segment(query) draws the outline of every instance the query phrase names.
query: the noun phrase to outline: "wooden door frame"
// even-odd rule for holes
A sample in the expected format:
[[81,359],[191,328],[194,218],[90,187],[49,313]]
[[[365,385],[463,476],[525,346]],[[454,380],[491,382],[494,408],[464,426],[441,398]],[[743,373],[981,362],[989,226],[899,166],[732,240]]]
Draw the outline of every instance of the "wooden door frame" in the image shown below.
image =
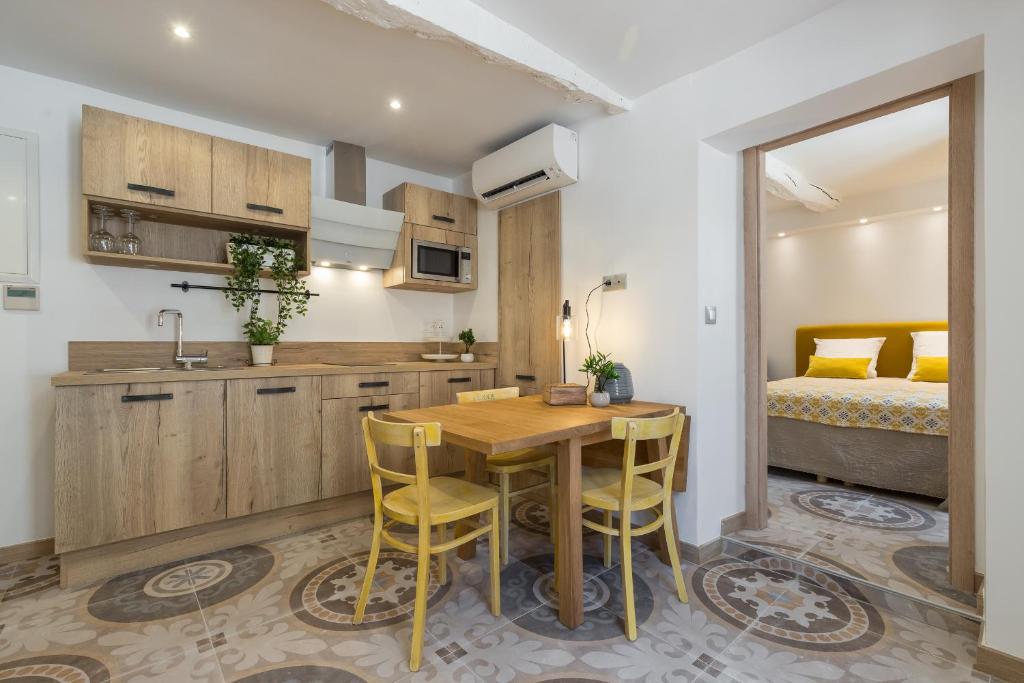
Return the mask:
[[744,150],[743,155],[745,345],[745,440],[746,464],[745,521],[747,528],[763,528],[767,522],[767,353],[764,334],[765,320],[764,261],[766,233],[764,154],[773,150],[944,97],[949,97],[948,256],[948,316],[950,333],[949,388],[950,419],[948,443],[950,579],[953,586],[972,593],[975,589],[975,494],[974,225],[975,77],[970,76]]

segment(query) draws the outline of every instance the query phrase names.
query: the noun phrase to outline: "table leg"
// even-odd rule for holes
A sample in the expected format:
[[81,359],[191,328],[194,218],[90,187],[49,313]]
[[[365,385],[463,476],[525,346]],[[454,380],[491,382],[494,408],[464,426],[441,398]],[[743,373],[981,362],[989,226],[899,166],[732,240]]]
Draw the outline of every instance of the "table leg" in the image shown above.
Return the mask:
[[582,444],[579,436],[558,443],[557,468],[558,508],[557,513],[558,555],[558,574],[556,578],[559,601],[559,621],[568,628],[574,629],[583,622],[582,522],[581,479],[581,458]]
[[[465,479],[470,482],[482,484],[486,482],[486,456],[463,447],[465,466]],[[470,560],[476,557],[476,540],[459,546],[457,551],[458,557],[464,560]],[[471,526],[458,523],[456,527],[456,537],[473,530]]]
[[[667,438],[659,438],[645,441],[647,462],[654,462],[667,456],[668,448]],[[658,557],[663,564],[671,566],[671,562],[664,538],[664,533],[659,531],[646,537],[646,539],[652,547],[656,547]],[[673,520],[677,538],[676,543],[680,558],[683,551],[679,545],[678,536],[679,523],[673,514]],[[650,473],[651,478],[658,483],[663,482],[663,470]],[[668,486],[671,486],[671,478],[675,473],[667,473],[670,478]]]

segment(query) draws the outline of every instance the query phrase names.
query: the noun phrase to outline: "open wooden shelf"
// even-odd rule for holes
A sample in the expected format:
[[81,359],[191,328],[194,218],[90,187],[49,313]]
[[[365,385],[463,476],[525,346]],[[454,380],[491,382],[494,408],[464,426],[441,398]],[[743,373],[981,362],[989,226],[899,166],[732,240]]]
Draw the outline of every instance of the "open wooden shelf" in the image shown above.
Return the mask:
[[[84,257],[88,262],[102,265],[228,275],[234,270],[227,260],[226,246],[232,234],[238,233],[281,238],[294,242],[300,266],[299,277],[306,277],[309,273],[310,234],[308,228],[281,225],[255,220],[225,217],[179,209],[83,195]],[[99,219],[91,213],[94,204],[108,206],[118,211],[123,208],[137,209],[142,214],[134,229],[141,241],[141,254],[129,255],[92,251],[88,249],[88,238],[91,231],[98,228]],[[118,237],[127,229],[122,219],[118,216],[108,221],[108,231]],[[269,271],[264,271],[263,276],[269,277]]]

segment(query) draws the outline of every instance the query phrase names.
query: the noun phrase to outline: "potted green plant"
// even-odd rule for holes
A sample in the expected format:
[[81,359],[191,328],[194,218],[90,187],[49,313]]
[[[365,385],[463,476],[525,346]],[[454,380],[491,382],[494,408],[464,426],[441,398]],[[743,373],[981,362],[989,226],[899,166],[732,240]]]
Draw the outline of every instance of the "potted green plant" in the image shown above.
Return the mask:
[[610,394],[604,389],[608,380],[618,379],[619,375],[609,355],[599,351],[586,357],[580,370],[593,378],[594,382],[594,390],[590,396],[590,404],[595,407],[607,407],[610,402]]
[[464,344],[465,352],[460,355],[460,360],[463,362],[474,362],[474,355],[471,350],[476,341],[472,328],[468,328],[459,332],[458,340]]
[[[277,238],[238,234],[232,236],[228,244],[229,260],[234,267],[231,275],[227,276],[226,297],[237,312],[248,307],[248,317],[242,328],[250,345],[253,365],[268,365],[272,363],[273,350],[283,334],[289,321],[295,317],[306,315],[308,308],[308,297],[304,286],[297,276],[298,269],[294,245],[289,241]],[[260,281],[264,267],[269,269],[269,276],[277,288],[277,321],[260,316]]]

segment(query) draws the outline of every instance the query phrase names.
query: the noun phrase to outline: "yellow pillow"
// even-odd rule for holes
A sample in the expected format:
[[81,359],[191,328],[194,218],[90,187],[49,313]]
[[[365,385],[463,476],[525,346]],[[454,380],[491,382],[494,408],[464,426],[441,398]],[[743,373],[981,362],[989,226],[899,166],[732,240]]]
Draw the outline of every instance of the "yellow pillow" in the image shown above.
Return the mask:
[[916,359],[915,372],[911,378],[912,381],[927,382],[948,382],[948,357],[944,356],[939,357],[919,356]]
[[872,360],[871,358],[840,358],[816,356],[812,355],[809,360],[809,367],[804,376],[808,377],[829,378],[867,379],[868,369]]

